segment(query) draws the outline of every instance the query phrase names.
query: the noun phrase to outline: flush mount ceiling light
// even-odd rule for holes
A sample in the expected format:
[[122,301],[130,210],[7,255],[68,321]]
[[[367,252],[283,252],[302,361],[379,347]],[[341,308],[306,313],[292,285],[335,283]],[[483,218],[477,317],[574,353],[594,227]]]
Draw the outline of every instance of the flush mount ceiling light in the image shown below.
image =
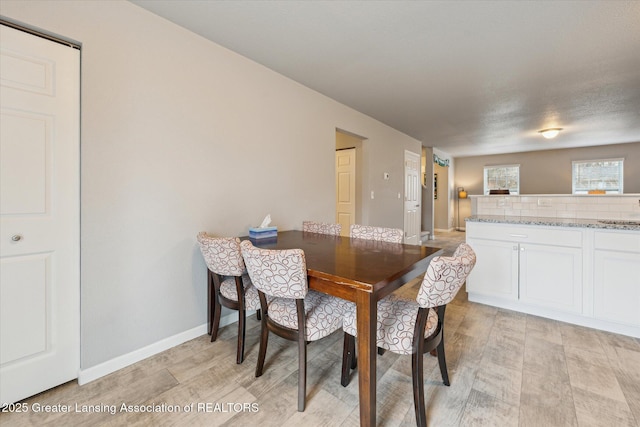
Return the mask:
[[555,138],[563,128],[549,128],[538,131],[544,138],[549,139]]

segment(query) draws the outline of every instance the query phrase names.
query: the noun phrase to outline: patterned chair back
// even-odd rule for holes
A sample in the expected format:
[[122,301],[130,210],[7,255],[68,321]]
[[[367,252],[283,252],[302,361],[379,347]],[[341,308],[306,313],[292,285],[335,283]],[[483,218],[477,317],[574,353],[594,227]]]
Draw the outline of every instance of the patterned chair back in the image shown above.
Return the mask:
[[461,243],[456,249],[453,255],[453,257],[473,257],[475,261],[475,253],[469,244],[465,243]]
[[307,295],[308,291],[306,260],[302,249],[273,250],[257,248],[250,241],[246,240],[241,242],[241,250],[248,272],[253,284],[257,289],[270,296],[287,298],[302,299]]
[[328,223],[322,222],[307,221],[303,221],[303,231],[316,233],[333,235],[338,236],[341,234],[341,224]]
[[224,276],[240,276],[246,272],[245,264],[240,249],[240,239],[233,237],[214,237],[209,235],[205,232],[200,232],[197,236],[197,240],[201,251],[208,268],[215,273]]
[[463,243],[458,246],[452,257],[447,257],[439,256],[432,259],[428,267],[416,299],[419,305],[424,308],[432,308],[442,306],[447,304],[454,298],[469,274],[475,266],[476,260],[476,255],[472,248],[467,243]]
[[380,227],[368,226],[356,224],[352,224],[350,227],[350,237],[370,240],[381,241],[391,243],[402,243],[404,233],[401,229]]

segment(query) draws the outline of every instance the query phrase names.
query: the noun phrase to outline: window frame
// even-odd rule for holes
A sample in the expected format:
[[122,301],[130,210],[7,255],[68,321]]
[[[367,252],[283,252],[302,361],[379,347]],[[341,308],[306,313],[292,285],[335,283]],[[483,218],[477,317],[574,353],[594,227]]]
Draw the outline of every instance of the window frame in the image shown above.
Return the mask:
[[604,189],[605,194],[624,194],[624,158],[599,158],[601,159],[578,160],[573,160],[571,167],[572,195],[579,195],[588,194],[588,190],[601,190],[600,188],[588,189],[587,190],[579,189],[580,192],[576,193],[575,168],[576,164],[592,163],[605,162],[619,162],[619,189],[615,192]]
[[490,188],[488,188],[488,179],[487,172],[489,169],[510,168],[517,168],[517,187],[514,193],[509,187],[510,195],[520,195],[520,164],[502,164],[500,165],[492,165],[484,166],[483,173],[483,191],[484,195],[489,195]]

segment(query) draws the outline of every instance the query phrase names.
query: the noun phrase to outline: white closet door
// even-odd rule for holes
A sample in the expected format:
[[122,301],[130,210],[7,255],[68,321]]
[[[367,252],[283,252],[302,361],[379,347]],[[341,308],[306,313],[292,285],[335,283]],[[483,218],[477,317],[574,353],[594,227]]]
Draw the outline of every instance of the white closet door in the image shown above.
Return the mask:
[[405,150],[405,157],[404,162],[405,166],[404,171],[405,175],[404,182],[405,189],[404,194],[404,243],[409,244],[418,245],[421,232],[421,196],[422,190],[420,182],[420,165],[421,159],[419,154]]
[[79,220],[79,50],[2,25],[0,29],[1,58],[0,179],[0,404],[14,402],[76,378],[80,367]]

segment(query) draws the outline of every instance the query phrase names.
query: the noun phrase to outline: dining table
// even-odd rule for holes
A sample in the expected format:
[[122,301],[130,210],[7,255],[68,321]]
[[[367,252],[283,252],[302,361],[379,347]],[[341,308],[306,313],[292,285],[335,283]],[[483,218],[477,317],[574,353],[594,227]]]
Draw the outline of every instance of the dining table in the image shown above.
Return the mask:
[[393,243],[293,230],[278,232],[276,237],[261,239],[250,239],[255,246],[268,249],[303,249],[306,259],[309,288],[356,303],[357,325],[357,360],[359,385],[360,426],[376,426],[376,367],[377,345],[376,341],[377,321],[377,302],[413,279],[426,272],[431,259],[442,253],[442,249],[409,244]]

